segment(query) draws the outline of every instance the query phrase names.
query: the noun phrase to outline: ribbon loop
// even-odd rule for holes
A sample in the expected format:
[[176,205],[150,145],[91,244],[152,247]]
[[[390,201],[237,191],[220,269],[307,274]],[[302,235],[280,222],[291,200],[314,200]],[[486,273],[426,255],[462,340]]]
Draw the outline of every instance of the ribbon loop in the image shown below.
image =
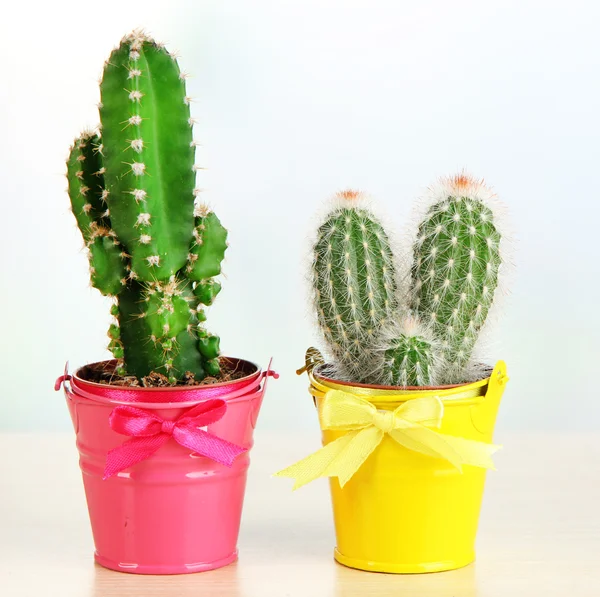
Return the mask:
[[489,469],[494,468],[491,456],[500,446],[443,434],[435,430],[441,426],[444,408],[442,401],[437,397],[427,396],[408,400],[392,411],[379,410],[369,401],[355,395],[339,390],[329,390],[324,395],[319,412],[322,429],[347,431],[343,435],[302,460],[279,472],[275,476],[292,477],[295,481],[294,489],[321,477],[337,477],[342,488],[379,445],[386,435],[405,448],[427,456],[445,460],[461,471],[464,464]]
[[330,390],[327,394],[327,399],[322,401],[320,412],[320,419],[324,429],[342,430],[357,429],[363,428],[373,423],[373,418],[377,411],[376,407],[368,401],[362,398],[353,395],[354,400],[350,401],[346,399],[348,393],[338,390]]
[[109,420],[110,427],[119,434],[132,436],[132,438],[107,453],[104,480],[148,458],[158,450],[161,446],[172,438],[179,444],[230,468],[236,457],[248,449],[227,441],[201,429],[221,419],[226,412],[227,404],[223,399],[212,399],[201,403],[185,412],[177,420],[166,420],[151,412],[129,406],[120,405],[112,411]]

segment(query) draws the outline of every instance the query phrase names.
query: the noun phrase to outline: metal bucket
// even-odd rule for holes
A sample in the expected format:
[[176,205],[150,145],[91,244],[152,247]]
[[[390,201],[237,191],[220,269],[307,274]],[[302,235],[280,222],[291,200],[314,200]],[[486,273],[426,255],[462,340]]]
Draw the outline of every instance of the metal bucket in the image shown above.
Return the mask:
[[[249,451],[253,444],[253,434],[269,375],[277,376],[269,369],[264,373],[255,365],[246,361],[228,359],[249,374],[242,379],[215,385],[160,388],[127,388],[89,382],[82,377],[83,367],[72,376],[66,374],[57,380],[57,389],[63,384],[75,432],[95,548],[95,560],[104,567],[125,572],[145,574],[172,574],[198,572],[225,566],[237,559],[237,544],[249,459]],[[172,430],[176,422],[200,404],[209,400],[220,403],[224,412],[220,419],[194,432],[206,432],[217,440],[225,440],[245,450],[228,466],[194,452],[170,437],[149,457],[106,478],[107,454],[130,439],[111,428],[111,418],[116,409],[125,405],[143,412],[144,416],[164,421],[163,430]]]
[[[334,557],[341,564],[362,570],[393,573],[421,573],[457,569],[475,560],[475,543],[486,474],[485,469],[466,465],[461,473],[447,461],[427,456],[400,446],[388,436],[342,489],[337,478],[330,479],[330,485],[337,542]],[[505,363],[499,360],[489,378],[475,383],[435,388],[403,389],[345,383],[319,376],[319,368],[315,368],[313,380],[322,388],[320,392],[311,391],[320,408],[324,389],[340,389],[368,400],[381,411],[392,411],[405,402],[425,396],[437,396],[443,403],[444,411],[440,432],[452,436],[489,443],[492,439],[496,417],[507,379]],[[339,438],[343,432],[324,429],[322,434],[324,446]]]

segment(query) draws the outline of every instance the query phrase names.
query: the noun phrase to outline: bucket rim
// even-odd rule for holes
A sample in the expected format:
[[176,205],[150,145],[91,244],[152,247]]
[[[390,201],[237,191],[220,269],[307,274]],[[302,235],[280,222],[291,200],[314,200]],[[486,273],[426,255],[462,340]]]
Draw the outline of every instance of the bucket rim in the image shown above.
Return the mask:
[[[76,395],[78,390],[83,390],[86,395],[81,397],[97,401],[102,403],[113,404],[133,405],[139,408],[156,409],[179,408],[186,408],[211,398],[214,390],[232,387],[232,393],[239,394],[229,400],[227,393],[218,396],[228,402],[247,399],[257,391],[262,377],[262,367],[251,361],[235,357],[224,356],[220,358],[250,371],[247,376],[237,379],[213,384],[188,386],[144,387],[119,386],[111,384],[90,381],[82,377],[82,369],[96,365],[112,366],[116,364],[116,359],[112,359],[90,363],[77,368],[70,376],[72,389]],[[188,400],[175,400],[169,399],[169,393],[172,397],[194,391],[195,398]],[[129,394],[131,397],[135,394],[146,394],[150,401],[133,400],[124,398]],[[246,392],[241,395],[237,390],[247,388]],[[117,391],[123,398],[114,397]],[[167,399],[164,401],[156,401],[158,397]],[[205,393],[205,398],[199,395]]]
[[328,389],[351,390],[354,394],[375,404],[388,404],[405,402],[412,399],[429,396],[439,397],[445,404],[454,405],[476,404],[484,400],[493,372],[493,368],[489,368],[485,378],[474,382],[465,382],[460,384],[433,386],[391,386],[343,381],[325,375],[320,371],[328,365],[325,363],[315,366],[309,374],[311,381]]

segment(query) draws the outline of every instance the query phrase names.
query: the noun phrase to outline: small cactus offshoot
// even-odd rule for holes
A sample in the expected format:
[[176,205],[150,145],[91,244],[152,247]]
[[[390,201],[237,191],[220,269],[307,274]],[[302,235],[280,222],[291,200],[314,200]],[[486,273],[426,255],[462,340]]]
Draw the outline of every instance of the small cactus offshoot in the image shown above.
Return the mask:
[[174,56],[143,32],[135,31],[123,39],[107,60],[100,86],[101,96],[100,111],[101,135],[86,131],[74,141],[67,164],[67,175],[72,209],[89,253],[91,283],[105,295],[115,298],[111,313],[115,319],[109,330],[109,348],[120,363],[118,372],[142,378],[152,372],[165,374],[174,384],[189,371],[198,379],[219,374],[219,338],[208,333],[202,325],[206,318],[203,307],[211,304],[222,286],[213,278],[219,275],[227,244],[227,232],[211,210],[197,203],[195,145],[185,78]]
[[483,183],[464,174],[443,179],[430,190],[425,217],[418,227],[408,288],[397,287],[398,262],[390,247],[388,234],[366,205],[362,194],[354,191],[339,193],[333,206],[318,230],[312,265],[313,291],[319,326],[330,350],[336,375],[349,381],[399,386],[417,386],[460,383],[470,376],[469,371],[477,370],[472,361],[473,350],[492,304],[499,280],[499,272],[504,259],[500,250],[502,237],[494,210],[494,195]]
[[440,360],[438,354],[438,344],[432,332],[420,323],[415,316],[407,315],[401,319],[400,324],[394,324],[384,338],[378,359],[377,382],[389,386],[433,386],[438,384],[440,369]]

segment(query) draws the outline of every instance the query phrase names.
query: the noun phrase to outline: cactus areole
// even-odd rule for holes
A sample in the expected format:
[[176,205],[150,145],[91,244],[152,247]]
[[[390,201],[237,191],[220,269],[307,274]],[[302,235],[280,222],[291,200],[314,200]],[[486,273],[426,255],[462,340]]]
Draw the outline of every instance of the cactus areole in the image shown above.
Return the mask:
[[88,251],[92,286],[115,301],[110,313],[116,318],[109,330],[109,348],[119,363],[118,372],[141,378],[153,372],[165,375],[174,384],[190,371],[198,381],[207,376],[219,377],[219,338],[205,330],[205,306],[212,304],[221,287],[214,278],[219,275],[226,247],[227,232],[213,212],[198,202],[193,127],[184,76],[174,56],[144,33],[136,31],[124,38],[106,62],[100,88],[100,134],[85,132],[74,141],[67,164],[67,174],[72,210]]

